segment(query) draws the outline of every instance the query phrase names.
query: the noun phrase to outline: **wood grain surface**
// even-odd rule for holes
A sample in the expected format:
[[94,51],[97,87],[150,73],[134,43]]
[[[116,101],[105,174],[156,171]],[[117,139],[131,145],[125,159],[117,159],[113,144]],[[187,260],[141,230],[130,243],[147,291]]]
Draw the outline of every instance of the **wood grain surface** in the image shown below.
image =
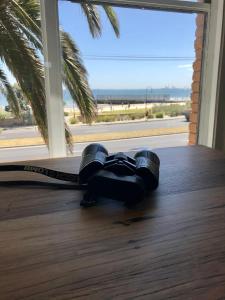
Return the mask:
[[[97,207],[82,209],[79,204],[83,192],[42,187],[7,185],[0,182],[0,300],[39,299],[66,299],[173,299],[220,300],[225,299],[225,156],[221,153],[202,147],[179,147],[157,150],[161,162],[160,185],[157,191],[136,208],[127,209],[120,203],[103,200]],[[38,161],[29,164],[49,167],[64,171],[77,172],[80,160],[76,158],[59,159]],[[0,174],[0,180],[47,180],[39,175],[13,172]]]

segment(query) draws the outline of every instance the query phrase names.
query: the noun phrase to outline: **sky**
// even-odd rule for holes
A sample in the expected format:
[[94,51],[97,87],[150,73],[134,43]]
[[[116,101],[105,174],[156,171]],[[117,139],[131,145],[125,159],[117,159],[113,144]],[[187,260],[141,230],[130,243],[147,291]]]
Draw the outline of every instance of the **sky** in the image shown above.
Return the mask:
[[[76,42],[81,52],[84,62],[89,74],[89,82],[92,89],[121,89],[156,88],[170,86],[190,88],[192,79],[192,65],[194,57],[195,22],[196,14],[175,13],[140,9],[122,8],[115,8],[120,24],[120,38],[116,38],[111,26],[101,8],[100,13],[102,21],[102,37],[93,40],[88,28],[87,22],[79,4],[74,4],[64,1],[59,1],[59,18],[60,26],[69,33]],[[187,60],[172,61],[126,60],[116,60],[114,56],[145,57],[187,57]],[[93,60],[87,59],[94,56],[113,56],[114,60]]]

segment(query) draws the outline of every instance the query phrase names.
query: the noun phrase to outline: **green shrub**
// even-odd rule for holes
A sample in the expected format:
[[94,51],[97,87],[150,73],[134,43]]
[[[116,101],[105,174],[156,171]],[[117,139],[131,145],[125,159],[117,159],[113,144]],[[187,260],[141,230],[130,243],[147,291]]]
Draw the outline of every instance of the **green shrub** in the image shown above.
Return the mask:
[[6,118],[6,113],[2,111],[0,111],[0,120],[5,120]]
[[183,115],[183,112],[188,109],[189,106],[190,108],[190,102],[188,102],[183,105],[178,104],[174,103],[168,105],[164,104],[156,105],[153,107],[146,110],[145,108],[128,109],[122,110],[118,110],[107,112],[103,112],[98,116],[96,121],[99,122],[112,122],[116,121],[133,120],[145,118],[150,119],[152,119],[156,113],[163,113],[164,117],[165,115],[174,117],[176,116]]
[[69,116],[69,112],[64,112],[64,116],[67,117]]
[[108,122],[123,121],[130,120],[141,119],[145,117],[145,113],[143,112],[129,113],[125,112],[127,113],[111,114],[102,114],[97,116],[96,121],[97,122]]
[[179,115],[180,115],[180,113],[175,111],[171,111],[173,112],[169,113],[169,116],[171,117],[175,117]]
[[146,115],[144,111],[143,113],[138,113],[134,114],[136,118],[136,119],[140,119],[145,118]]
[[152,114],[148,114],[147,117],[147,119],[153,119],[154,117],[154,115]]
[[104,112],[97,116],[96,121],[97,122],[114,122],[118,121],[135,120],[145,118],[149,119],[153,119],[154,117],[159,118],[164,118],[165,114],[167,116],[175,117],[177,116],[184,115],[183,114],[186,108],[190,106],[189,102],[183,105],[177,104],[176,103],[167,105],[163,104],[158,105],[153,107],[152,108],[147,110],[143,108],[139,109],[130,109],[107,112]]
[[161,112],[157,112],[159,113],[156,113],[155,117],[158,118],[164,118],[164,114]]
[[112,122],[117,121],[118,117],[119,116],[113,115],[98,115],[96,119],[96,122]]
[[122,115],[124,114],[120,115],[122,114],[118,115],[118,121],[126,121],[131,119],[130,115],[128,114]]
[[101,115],[127,115],[139,113],[145,113],[145,109],[141,108],[142,109],[131,109],[121,110],[117,110],[109,112],[102,112]]
[[183,113],[190,105],[189,101],[188,103],[187,103],[183,105],[177,104],[173,104],[167,105],[163,104],[155,106],[152,109],[152,113],[154,114],[162,112],[165,115],[173,117],[176,116],[183,115]]
[[7,112],[4,110],[0,108],[0,120],[5,120],[7,118],[13,117],[12,113],[11,112]]
[[69,120],[70,124],[73,125],[78,123],[77,119],[73,117],[72,116]]

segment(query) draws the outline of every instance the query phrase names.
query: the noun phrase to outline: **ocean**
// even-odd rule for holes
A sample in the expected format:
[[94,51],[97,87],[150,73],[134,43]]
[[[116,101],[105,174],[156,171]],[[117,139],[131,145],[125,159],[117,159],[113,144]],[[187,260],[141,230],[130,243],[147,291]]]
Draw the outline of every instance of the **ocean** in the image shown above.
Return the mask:
[[191,89],[183,88],[170,88],[164,87],[166,88],[160,88],[134,89],[94,89],[93,92],[94,96],[100,96],[104,95],[109,96],[122,96],[126,95],[130,96],[141,97],[152,94],[155,95],[168,95],[172,98],[185,98],[189,97],[191,93]]
[[[147,96],[148,97],[150,97],[154,95],[164,95],[168,96],[172,99],[184,99],[190,98],[191,93],[191,89],[189,88],[163,87],[165,88],[158,88],[136,89],[93,89],[93,93],[95,97],[99,98],[110,97],[122,97],[129,96],[133,98],[134,97],[138,99],[142,99]],[[70,107],[72,107],[72,100],[68,90],[64,90],[63,92],[63,96],[65,104],[65,106]],[[7,102],[5,98],[1,93],[0,96],[0,107],[3,107],[7,105]]]

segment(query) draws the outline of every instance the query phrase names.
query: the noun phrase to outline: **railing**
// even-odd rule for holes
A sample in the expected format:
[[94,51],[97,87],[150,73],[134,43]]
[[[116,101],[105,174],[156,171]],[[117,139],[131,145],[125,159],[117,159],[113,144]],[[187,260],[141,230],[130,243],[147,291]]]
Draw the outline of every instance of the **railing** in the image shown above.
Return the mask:
[[95,96],[95,100],[96,104],[134,104],[153,103],[167,103],[180,102],[184,102],[188,99],[179,97],[175,98],[171,98],[171,96],[167,94],[164,95],[115,95],[110,95],[112,96],[106,95],[99,95]]

